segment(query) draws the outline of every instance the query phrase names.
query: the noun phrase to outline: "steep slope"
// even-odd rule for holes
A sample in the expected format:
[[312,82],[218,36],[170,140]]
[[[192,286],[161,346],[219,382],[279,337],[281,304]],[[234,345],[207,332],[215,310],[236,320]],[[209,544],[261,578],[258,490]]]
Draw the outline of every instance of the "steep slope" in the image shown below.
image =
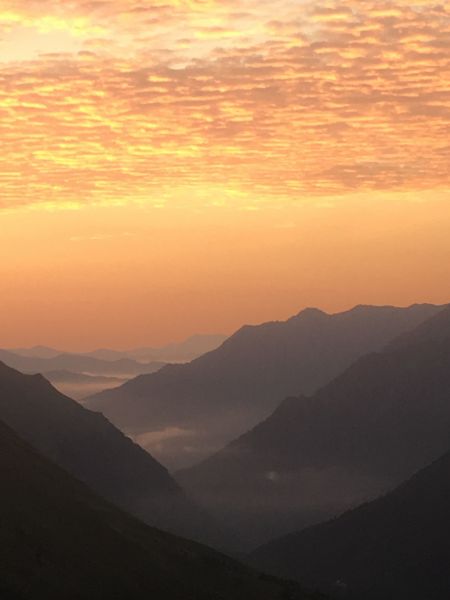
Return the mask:
[[370,600],[386,600],[392,598],[399,600],[444,600],[450,597],[450,452],[392,492],[381,498],[349,512],[334,520],[272,542],[256,550],[251,556],[251,562],[264,569],[294,578],[298,578],[313,586],[341,593],[342,597]]
[[217,348],[226,340],[227,336],[219,334],[204,335],[198,334],[190,337],[182,342],[169,344],[165,346],[154,348],[139,348],[129,351],[128,355],[138,361],[156,361],[154,360],[169,362],[185,362],[193,360],[198,357]]
[[[245,540],[255,543],[322,520],[386,491],[447,450],[450,427],[450,335],[436,340],[432,334],[427,341],[425,326],[418,341],[364,357],[313,396],[287,399],[269,418],[212,457],[192,468],[178,473],[178,480],[204,505],[228,522],[236,522]],[[428,322],[429,332],[435,331],[435,318],[441,325],[450,321],[450,308]]]
[[[361,355],[381,348],[396,336],[413,328],[439,311],[440,307],[425,305],[416,305],[407,309],[361,306],[344,313],[329,315],[315,309],[307,309],[286,322],[276,322],[254,327],[245,327],[230,338],[219,348],[186,365],[170,365],[151,375],[139,377],[114,390],[109,390],[88,399],[88,406],[103,413],[116,424],[133,436],[151,431],[177,428],[180,438],[187,438],[181,446],[190,450],[173,459],[172,466],[191,464],[209,454],[268,415],[284,396],[301,393],[310,393],[334,377]],[[161,452],[161,435],[154,443],[151,436],[147,447],[153,452]],[[180,442],[172,436],[164,442],[169,445]],[[156,455],[161,459],[167,458],[163,453]]]
[[202,530],[202,513],[195,508],[172,478],[164,467],[107,421],[105,417],[85,409],[77,403],[61,394],[41,375],[26,376],[0,363],[0,419],[46,456],[87,484],[99,494],[149,522],[162,528],[194,536]]
[[3,600],[90,600],[94,599],[140,600],[148,597],[163,600],[277,600],[283,598],[306,600],[311,597],[301,592],[295,584],[287,584],[265,577],[214,551],[148,527],[92,494],[88,488],[74,479],[61,469],[41,456],[0,422],[0,479],[2,486],[0,497],[0,595]]
[[9,366],[22,372],[31,373],[40,373],[52,371],[68,370],[78,373],[84,373],[98,375],[108,375],[129,377],[138,375],[144,373],[154,373],[166,364],[161,362],[145,363],[141,363],[131,359],[125,358],[113,361],[103,360],[97,358],[75,354],[60,354],[56,356],[46,358],[38,357],[22,356],[9,351],[0,349],[0,360]]

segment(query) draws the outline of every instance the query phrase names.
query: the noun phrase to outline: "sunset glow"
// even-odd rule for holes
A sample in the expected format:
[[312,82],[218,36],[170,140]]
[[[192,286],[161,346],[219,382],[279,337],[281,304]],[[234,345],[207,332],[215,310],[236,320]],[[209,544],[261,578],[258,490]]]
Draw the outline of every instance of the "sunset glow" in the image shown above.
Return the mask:
[[162,1],[0,0],[0,281],[2,346],[43,343],[78,349],[104,345],[120,347],[169,341],[199,331],[228,333],[245,322],[285,317],[310,304],[334,311],[361,302],[408,304],[415,301],[449,302],[450,294],[450,7],[447,2],[388,0],[166,0]]

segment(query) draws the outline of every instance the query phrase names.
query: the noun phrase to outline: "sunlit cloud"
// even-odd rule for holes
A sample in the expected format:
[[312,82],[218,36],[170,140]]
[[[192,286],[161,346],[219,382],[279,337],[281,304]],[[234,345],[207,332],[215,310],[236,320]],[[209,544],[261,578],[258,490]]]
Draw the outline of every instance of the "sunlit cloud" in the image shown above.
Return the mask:
[[0,186],[0,207],[36,206],[49,207],[78,207],[87,204],[121,205],[139,203],[160,207],[181,203],[201,207],[230,205],[243,210],[255,210],[269,204],[300,202],[305,198],[371,191],[420,191],[450,187],[450,9],[446,3],[361,0],[283,1],[145,1],[74,2],[10,0],[0,7]]

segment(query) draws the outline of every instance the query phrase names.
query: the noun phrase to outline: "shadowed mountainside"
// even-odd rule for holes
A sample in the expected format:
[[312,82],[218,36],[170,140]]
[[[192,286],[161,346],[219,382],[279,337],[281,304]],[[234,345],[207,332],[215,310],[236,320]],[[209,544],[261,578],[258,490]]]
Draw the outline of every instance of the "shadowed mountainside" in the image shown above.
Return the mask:
[[42,375],[30,376],[24,375],[0,363],[0,419],[43,454],[87,484],[99,494],[153,525],[192,537],[204,535],[208,541],[212,526],[206,516],[192,504],[163,466],[111,424],[103,415],[86,410],[76,402],[62,395]]
[[[410,330],[439,311],[441,307],[426,305],[417,305],[407,308],[358,306],[353,310],[331,316],[316,309],[308,309],[285,322],[274,322],[252,327],[246,326],[222,344],[220,348],[184,365],[170,365],[153,374],[141,376],[118,388],[100,393],[87,400],[89,408],[102,412],[114,423],[133,436],[152,431],[161,431],[175,427],[179,428],[180,435],[189,438],[181,447],[190,449],[173,460],[172,466],[188,465],[210,454],[269,414],[283,397],[300,393],[311,393],[337,375],[359,357],[371,351],[379,350],[396,336]],[[153,452],[160,452],[161,440],[156,444],[147,447]],[[161,459],[164,454],[155,454]]]
[[[196,466],[178,473],[177,478],[188,491],[219,518],[239,529],[245,542],[254,544],[328,518],[390,489],[447,450],[450,428],[450,308],[447,308],[420,328],[421,336],[412,335],[410,343],[391,346],[383,352],[370,354],[360,359],[342,374],[311,397],[299,397],[286,399],[269,418],[213,456]],[[434,333],[437,329],[441,333],[437,339]]]
[[210,549],[148,527],[97,497],[85,486],[39,454],[0,421],[0,479],[2,483],[0,498],[0,595],[3,600],[88,600],[96,599],[139,600],[145,598],[164,600],[280,600],[287,598],[294,600],[312,600],[312,596],[302,592],[298,586],[260,575],[248,568]]
[[398,600],[445,600],[450,595],[450,452],[446,455],[418,473],[405,483],[387,495],[347,513],[336,519],[274,541],[253,552],[250,558],[252,563],[263,569],[285,576],[300,579],[309,585],[333,592],[340,592],[339,597],[351,599],[384,600],[391,598]]

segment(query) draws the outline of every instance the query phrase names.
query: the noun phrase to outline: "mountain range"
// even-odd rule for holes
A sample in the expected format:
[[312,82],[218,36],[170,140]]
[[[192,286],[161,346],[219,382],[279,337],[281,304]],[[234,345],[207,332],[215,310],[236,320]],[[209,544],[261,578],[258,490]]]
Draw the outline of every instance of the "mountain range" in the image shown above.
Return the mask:
[[89,411],[76,402],[61,394],[41,375],[24,375],[0,363],[0,419],[45,456],[91,487],[98,494],[151,524],[184,535],[208,539],[213,527],[207,516],[190,501],[165,468],[150,455],[110,423],[103,415]]
[[123,358],[112,361],[86,356],[75,354],[59,354],[55,356],[46,358],[24,356],[5,350],[0,350],[0,361],[15,369],[25,373],[40,373],[63,370],[81,374],[100,375],[102,376],[109,375],[117,377],[129,378],[144,373],[152,373],[163,367],[165,363],[156,362],[148,363],[141,363],[128,358]]
[[312,600],[319,597],[305,593],[295,584],[289,584],[268,576],[264,576],[208,548],[167,534],[147,526],[94,495],[88,488],[23,442],[12,430],[0,422],[0,479],[2,483],[0,498],[0,597],[4,600],[141,600],[148,597],[163,600]]
[[[143,347],[126,350],[116,350],[104,348],[86,352],[77,353],[78,356],[95,358],[104,361],[117,361],[123,359],[131,359],[142,363],[155,362],[186,362],[214,349],[221,345],[227,336],[220,334],[198,334],[191,336],[182,342],[172,343],[158,347]],[[18,348],[8,349],[11,353],[30,358],[54,358],[59,355],[67,353],[57,349],[44,346],[36,346],[27,348]]]
[[169,365],[152,374],[140,376],[115,389],[102,392],[87,399],[87,406],[103,413],[114,423],[129,434],[141,440],[150,432],[158,432],[157,436],[147,435],[147,448],[172,469],[194,464],[212,453],[269,415],[284,397],[301,393],[310,394],[335,377],[362,355],[379,350],[398,336],[412,329],[439,311],[441,307],[429,305],[415,305],[407,308],[359,306],[347,312],[331,315],[316,309],[307,309],[285,322],[272,322],[257,326],[245,326],[223,343],[219,348],[183,365]]
[[[189,364],[164,368],[154,375],[143,376],[113,391],[112,395],[134,383],[171,373],[173,390],[183,383],[201,393],[194,403],[186,396],[169,404],[186,420],[167,422],[167,430],[219,421],[235,409],[236,418],[250,415],[251,405],[269,407],[269,395],[227,396],[230,402],[207,401],[213,378],[206,377],[204,389],[195,387],[193,364],[200,362],[206,374],[220,355],[225,369],[216,371],[217,383],[232,391],[239,381],[255,392],[259,369],[277,368],[286,375],[294,363],[293,348],[302,349],[299,371],[305,380],[303,393],[286,397],[264,420],[205,460],[172,476],[154,457],[123,434],[100,413],[89,410],[57,391],[42,375],[25,375],[0,362],[0,515],[0,596],[1,600],[134,598],[153,597],[163,600],[308,600],[326,596],[351,600],[447,600],[450,585],[449,565],[450,553],[450,307],[414,306],[407,309],[360,307],[335,316],[309,309],[286,323],[251,328],[245,347],[231,337],[222,347]],[[247,548],[259,546],[246,557],[250,568],[202,545],[165,533],[161,529],[235,550],[242,557]],[[327,377],[343,357],[353,352],[357,357],[319,388],[314,382]],[[249,377],[245,378],[238,369],[239,350],[249,357]],[[80,374],[55,372],[53,379],[79,380]],[[278,383],[274,372],[262,379],[274,389]],[[213,426],[207,435],[215,436],[218,430]],[[282,349],[283,361],[274,359]],[[320,372],[320,352],[325,362]]]
[[410,334],[400,337],[383,351],[371,353],[359,359],[340,375],[313,395],[288,398],[264,421],[211,457],[191,468],[177,473],[177,479],[194,498],[225,523],[241,532],[242,544],[254,544],[328,518],[385,492],[447,451],[449,445],[450,415],[450,308],[445,308]]
[[263,569],[297,579],[348,600],[380,600],[384,599],[407,600],[444,600],[450,595],[450,452],[441,457],[390,493],[344,514],[338,518],[276,540],[254,551],[250,558],[252,563]]

